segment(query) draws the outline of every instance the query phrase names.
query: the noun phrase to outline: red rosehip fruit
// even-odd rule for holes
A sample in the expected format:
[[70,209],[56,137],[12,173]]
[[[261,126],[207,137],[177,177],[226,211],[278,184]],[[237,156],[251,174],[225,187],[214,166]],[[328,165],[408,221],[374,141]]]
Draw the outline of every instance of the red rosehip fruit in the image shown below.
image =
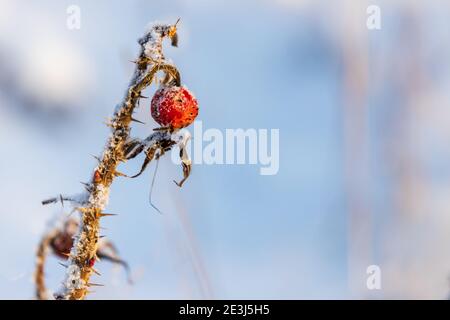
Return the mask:
[[95,264],[96,260],[96,258],[92,257],[94,258],[89,259],[87,264],[92,268]]
[[156,91],[156,92],[151,101],[151,114],[154,120],[163,127],[169,127],[175,129],[180,129],[189,125],[194,121],[198,114],[198,104],[196,99],[192,93],[185,87],[172,86],[168,87],[164,87]]

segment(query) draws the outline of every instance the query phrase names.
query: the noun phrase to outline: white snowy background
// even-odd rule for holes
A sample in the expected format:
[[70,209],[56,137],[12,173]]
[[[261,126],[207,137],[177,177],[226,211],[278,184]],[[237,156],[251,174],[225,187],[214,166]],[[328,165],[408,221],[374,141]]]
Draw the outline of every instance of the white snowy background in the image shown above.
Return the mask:
[[[36,247],[50,220],[64,213],[59,205],[43,207],[40,200],[62,193],[78,193],[96,163],[90,155],[100,153],[109,132],[103,123],[123,96],[139,48],[136,41],[150,20],[174,21],[181,16],[179,49],[167,46],[164,53],[178,65],[184,81],[197,96],[204,128],[280,128],[280,170],[276,176],[260,176],[257,165],[195,166],[191,177],[181,190],[171,182],[180,177],[182,171],[167,158],[161,162],[153,197],[163,215],[156,213],[148,203],[151,169],[137,180],[117,179],[113,186],[108,211],[120,216],[104,220],[105,232],[131,266],[135,285],[128,285],[123,270],[101,261],[98,266],[103,276],[92,278],[103,285],[89,299],[161,299],[242,298],[284,299],[315,298],[446,298],[449,290],[450,258],[450,110],[449,106],[450,4],[446,1],[317,1],[297,0],[225,1],[187,0],[166,1],[24,1],[0,0],[0,299],[33,299],[33,274]],[[382,30],[371,31],[366,28],[367,5],[379,4],[382,14]],[[371,291],[366,289],[367,265],[379,265],[382,272],[382,290]],[[63,270],[52,257],[47,265],[48,286],[56,290],[63,278]],[[81,8],[81,30],[66,29],[67,7],[74,4]],[[135,127],[133,133],[144,138],[155,125],[144,103],[137,116],[148,125]],[[124,172],[138,172],[141,157],[122,166]]]

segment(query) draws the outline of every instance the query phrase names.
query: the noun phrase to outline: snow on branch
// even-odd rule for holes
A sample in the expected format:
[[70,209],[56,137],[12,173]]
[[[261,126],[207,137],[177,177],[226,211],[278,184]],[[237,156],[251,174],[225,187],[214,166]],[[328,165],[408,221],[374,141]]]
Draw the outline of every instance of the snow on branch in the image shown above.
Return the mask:
[[[89,288],[96,285],[90,282],[91,275],[96,272],[94,265],[98,258],[97,253],[99,241],[100,219],[110,215],[103,211],[108,203],[110,187],[116,177],[126,175],[116,170],[119,164],[133,158],[145,149],[146,158],[141,173],[154,157],[159,158],[174,145],[178,144],[181,150],[184,178],[180,184],[186,179],[190,171],[190,160],[186,157],[185,146],[186,139],[181,139],[177,136],[178,128],[171,127],[158,129],[144,140],[130,137],[131,122],[136,121],[133,117],[133,113],[139,101],[143,97],[140,93],[153,82],[157,73],[162,71],[165,75],[161,85],[167,87],[181,87],[180,75],[176,67],[165,59],[162,50],[162,43],[165,38],[169,38],[173,45],[177,45],[177,30],[176,25],[156,23],[138,41],[141,46],[141,51],[136,61],[136,67],[132,78],[123,100],[117,107],[111,120],[108,124],[112,131],[97,165],[92,174],[90,182],[85,184],[86,192],[81,195],[73,197],[67,196],[60,196],[43,201],[44,204],[68,201],[72,203],[81,216],[78,233],[74,237],[73,246],[69,254],[66,276],[61,289],[55,296],[56,299],[82,299],[89,293]],[[48,245],[48,239],[44,238],[39,249],[38,259],[45,262],[45,252]],[[38,297],[45,298],[45,293],[39,290]],[[38,286],[42,279],[35,277]]]

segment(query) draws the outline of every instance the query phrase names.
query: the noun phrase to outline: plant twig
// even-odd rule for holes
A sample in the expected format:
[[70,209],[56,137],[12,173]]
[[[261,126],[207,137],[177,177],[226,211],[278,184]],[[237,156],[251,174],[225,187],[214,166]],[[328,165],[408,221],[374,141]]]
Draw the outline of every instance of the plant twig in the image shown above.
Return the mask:
[[46,260],[49,250],[50,243],[57,233],[56,229],[52,230],[42,238],[37,250],[36,259],[36,269],[34,275],[34,280],[36,285],[36,289],[35,293],[37,300],[47,300],[50,296],[45,284],[45,264]]
[[[50,252],[56,257],[65,260],[67,260],[73,245],[73,238],[76,234],[79,226],[79,222],[75,217],[66,216],[62,226],[58,223],[47,233],[42,238],[37,251],[36,269],[34,275],[34,279],[36,287],[35,295],[37,300],[46,300],[50,298],[50,294],[45,285],[45,267],[46,259]],[[128,283],[132,284],[133,282],[131,278],[130,269],[128,263],[120,257],[116,248],[113,243],[101,236],[99,242],[96,254],[103,261],[109,261],[115,264],[119,264],[125,269],[128,279]],[[69,267],[64,263],[60,262],[60,265],[66,268]],[[95,273],[99,274],[95,269]]]
[[[68,267],[62,289],[54,297],[58,299],[82,299],[89,293],[89,288],[95,284],[90,283],[90,277],[94,272],[93,265],[98,258],[96,254],[99,240],[100,219],[106,215],[103,211],[107,204],[109,197],[109,189],[115,177],[125,175],[117,171],[118,165],[130,158],[125,150],[136,140],[130,138],[130,125],[133,120],[132,115],[142,95],[142,91],[152,83],[156,75],[160,71],[165,72],[164,85],[180,85],[180,75],[176,67],[166,61],[162,52],[162,40],[167,37],[174,41],[176,34],[176,25],[156,24],[138,41],[141,46],[141,52],[136,62],[136,69],[123,101],[117,107],[113,117],[108,124],[112,129],[112,133],[106,145],[98,165],[95,169],[90,182],[87,186],[87,194],[83,201],[78,201],[82,204],[76,208],[81,214],[81,223],[68,259]],[[146,141],[151,150],[160,150],[160,156],[178,141],[173,140],[171,130],[155,131]]]

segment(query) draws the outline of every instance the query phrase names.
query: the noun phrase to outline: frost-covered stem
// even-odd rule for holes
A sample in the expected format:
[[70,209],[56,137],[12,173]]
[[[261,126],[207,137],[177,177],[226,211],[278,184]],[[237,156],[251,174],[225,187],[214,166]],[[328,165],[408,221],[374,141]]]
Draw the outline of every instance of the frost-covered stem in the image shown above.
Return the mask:
[[57,234],[57,230],[53,230],[46,234],[41,240],[39,244],[38,249],[36,255],[36,267],[34,275],[34,279],[36,286],[36,292],[35,290],[36,299],[41,300],[46,300],[49,298],[49,294],[45,284],[45,264],[47,256],[50,250],[49,249],[51,242]]
[[[180,76],[178,70],[172,65],[166,62],[162,53],[162,40],[166,37],[172,38],[176,33],[176,25],[166,25],[156,24],[139,41],[142,47],[141,52],[136,62],[136,69],[123,101],[119,104],[109,125],[112,129],[112,133],[108,141],[90,182],[87,186],[88,194],[85,201],[77,209],[81,214],[81,221],[78,234],[75,238],[74,244],[70,253],[66,275],[62,290],[55,297],[59,299],[83,299],[86,295],[90,286],[95,285],[88,282],[92,274],[97,271],[92,267],[97,259],[96,254],[99,238],[100,219],[108,214],[103,213],[109,197],[109,189],[115,177],[123,175],[117,171],[117,165],[127,160],[124,150],[127,143],[130,139],[130,124],[133,120],[132,116],[135,108],[141,96],[141,92],[152,83],[157,72],[162,70],[166,75],[164,82],[180,85]],[[163,134],[155,131],[153,143],[157,144],[171,139],[170,134]]]

